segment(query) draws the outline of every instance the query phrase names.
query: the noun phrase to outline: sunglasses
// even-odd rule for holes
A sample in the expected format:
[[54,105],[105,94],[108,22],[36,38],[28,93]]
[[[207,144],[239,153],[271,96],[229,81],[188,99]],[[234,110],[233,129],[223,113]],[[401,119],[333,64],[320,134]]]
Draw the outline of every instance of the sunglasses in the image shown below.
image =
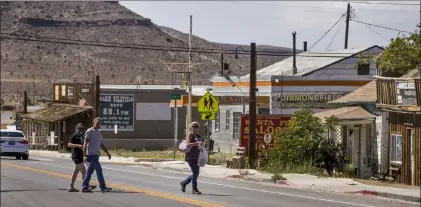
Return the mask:
[[84,131],[86,129],[82,128],[78,128],[79,131]]
[[193,126],[193,128],[201,128],[198,126]]

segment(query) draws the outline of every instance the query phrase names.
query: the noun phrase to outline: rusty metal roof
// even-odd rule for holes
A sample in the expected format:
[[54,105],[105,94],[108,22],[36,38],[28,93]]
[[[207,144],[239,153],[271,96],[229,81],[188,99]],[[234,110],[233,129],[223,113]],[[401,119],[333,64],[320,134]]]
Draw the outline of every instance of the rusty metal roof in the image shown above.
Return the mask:
[[338,99],[328,102],[328,104],[341,104],[345,103],[352,104],[371,103],[375,103],[377,99],[376,84],[375,80],[373,80],[365,85],[342,97]]
[[323,120],[331,116],[335,116],[337,118],[341,120],[353,120],[370,119],[375,117],[376,116],[368,112],[364,109],[358,106],[354,107],[344,107],[336,109],[320,112],[313,115]]
[[26,114],[21,116],[23,118],[36,120],[48,122],[54,122],[62,120],[80,113],[86,112],[92,110],[92,107],[88,106],[86,106],[82,107],[77,105],[63,104],[53,104],[45,108],[43,108],[34,112]]

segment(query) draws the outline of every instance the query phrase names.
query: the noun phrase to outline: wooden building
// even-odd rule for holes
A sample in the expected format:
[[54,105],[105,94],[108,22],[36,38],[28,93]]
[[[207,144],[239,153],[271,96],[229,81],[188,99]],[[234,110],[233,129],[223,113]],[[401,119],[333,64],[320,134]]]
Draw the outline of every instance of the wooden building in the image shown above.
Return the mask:
[[420,186],[420,174],[421,152],[420,144],[421,140],[421,117],[420,98],[421,94],[419,73],[418,75],[415,70],[410,72],[412,75],[399,78],[376,77],[377,91],[377,101],[376,106],[381,109],[389,112],[389,121],[390,136],[388,140],[388,156],[389,170],[391,174],[397,174],[397,181],[404,184]]
[[94,83],[57,82],[53,84],[53,98],[52,103],[49,103],[48,106],[32,112],[19,116],[22,121],[22,130],[29,139],[31,149],[59,150],[66,149],[70,136],[75,132],[75,128],[78,123],[83,123],[89,127],[92,125],[92,120],[95,115],[95,111],[97,103],[95,85]]

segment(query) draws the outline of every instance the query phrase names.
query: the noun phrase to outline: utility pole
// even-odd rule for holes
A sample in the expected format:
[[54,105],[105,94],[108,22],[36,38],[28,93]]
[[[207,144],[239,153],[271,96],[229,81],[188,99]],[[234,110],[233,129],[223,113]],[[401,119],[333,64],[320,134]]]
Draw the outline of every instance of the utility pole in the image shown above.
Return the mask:
[[223,77],[224,73],[224,55],[225,54],[221,53],[221,77]]
[[345,40],[345,44],[344,49],[347,49],[348,47],[348,42],[349,28],[350,12],[350,3],[348,3],[347,6],[346,22]]
[[96,75],[95,84],[95,101],[96,99],[95,104],[96,102],[95,107],[95,115],[96,117],[100,117],[100,80],[99,75]]
[[186,134],[188,134],[188,125],[191,123],[192,119],[192,89],[191,72],[192,64],[191,47],[192,29],[192,15],[190,15],[190,24],[189,43],[189,61],[187,77],[188,79],[188,106],[187,110],[186,129]]
[[28,104],[27,99],[27,91],[24,91],[24,95],[23,106],[23,114],[27,114],[27,108]]
[[256,130],[256,80],[257,60],[256,43],[251,43],[250,50],[250,78],[249,101],[249,135],[248,152],[249,164],[250,168],[254,169],[255,165],[255,158]]
[[295,31],[292,33],[293,37],[293,75],[297,74],[296,61],[296,33]]

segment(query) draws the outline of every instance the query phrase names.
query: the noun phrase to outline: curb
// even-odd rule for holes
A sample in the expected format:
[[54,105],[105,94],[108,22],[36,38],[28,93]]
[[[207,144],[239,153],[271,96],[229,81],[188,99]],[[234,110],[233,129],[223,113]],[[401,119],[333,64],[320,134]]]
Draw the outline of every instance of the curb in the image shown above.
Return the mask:
[[366,190],[361,190],[363,191],[349,192],[346,194],[357,194],[365,196],[369,196],[380,197],[388,198],[400,200],[412,202],[421,202],[421,198],[420,197],[408,196],[395,194],[383,192],[374,191]]
[[290,182],[289,182],[286,180],[278,180],[277,179],[276,184],[290,186],[296,186]]

